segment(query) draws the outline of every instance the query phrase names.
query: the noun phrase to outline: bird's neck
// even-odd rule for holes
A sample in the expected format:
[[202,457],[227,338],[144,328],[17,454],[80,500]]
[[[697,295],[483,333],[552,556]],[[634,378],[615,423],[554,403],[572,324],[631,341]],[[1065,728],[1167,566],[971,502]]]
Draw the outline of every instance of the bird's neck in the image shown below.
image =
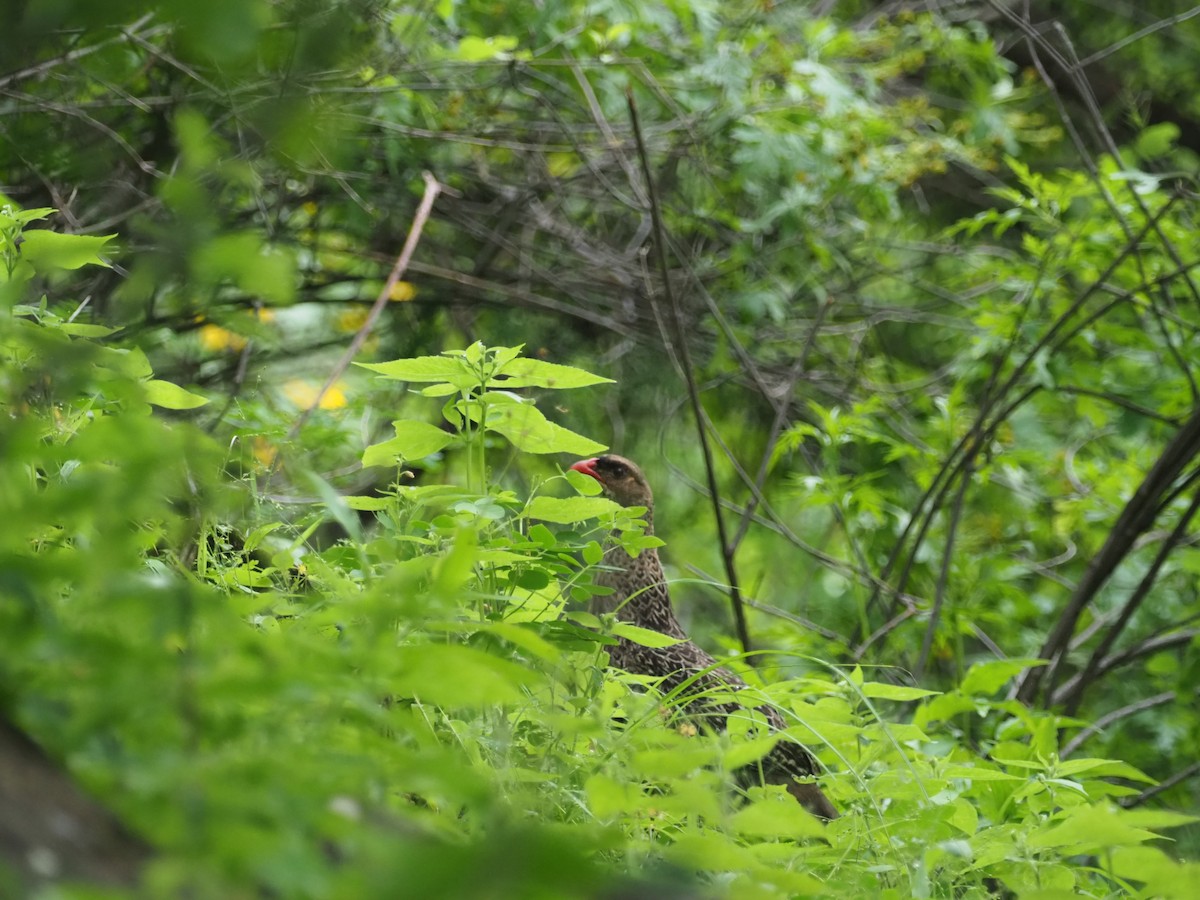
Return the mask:
[[[665,576],[657,551],[653,549],[645,549],[635,557],[631,557],[619,543],[611,543],[607,549],[604,560],[605,565],[611,567],[600,579],[601,583],[614,588],[613,594],[597,600],[601,601],[595,607],[598,611],[609,612],[616,611],[618,618],[644,628],[679,638],[687,638],[673,611]],[[653,532],[647,515],[647,535]]]

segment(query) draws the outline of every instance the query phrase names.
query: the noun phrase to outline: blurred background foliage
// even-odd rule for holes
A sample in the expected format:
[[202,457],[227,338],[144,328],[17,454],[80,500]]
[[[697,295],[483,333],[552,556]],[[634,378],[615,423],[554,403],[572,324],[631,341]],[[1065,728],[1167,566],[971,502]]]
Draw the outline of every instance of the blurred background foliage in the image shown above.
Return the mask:
[[[5,258],[0,466],[0,714],[125,823],[129,868],[85,866],[86,846],[36,847],[0,826],[0,893],[35,892],[75,879],[120,896],[663,896],[895,895],[1182,896],[1196,880],[1198,769],[1197,455],[1200,448],[1196,190],[1200,16],[1180,3],[1090,4],[941,3],[541,3],[231,0],[215,3],[63,0],[17,4],[0,49],[0,180]],[[848,815],[823,829],[764,792],[741,807],[720,789],[738,743],[682,734],[622,678],[603,674],[603,644],[581,616],[602,524],[527,515],[529,498],[571,493],[558,477],[580,446],[552,431],[540,453],[493,431],[387,465],[361,465],[364,449],[427,426],[471,436],[472,424],[418,389],[353,366],[322,385],[360,330],[364,363],[522,345],[527,358],[578,366],[614,381],[560,394],[524,387],[548,419],[641,461],[652,481],[676,604],[692,631],[784,707],[833,773],[828,792]],[[735,568],[756,652],[741,661],[697,433],[684,378],[699,384]],[[364,326],[414,218],[428,171],[442,187],[413,259],[373,328]],[[653,256],[652,195],[664,210],[669,292]],[[639,110],[653,177],[639,167],[626,96]],[[485,378],[459,400],[487,404]],[[0,787],[23,780],[0,759]]]

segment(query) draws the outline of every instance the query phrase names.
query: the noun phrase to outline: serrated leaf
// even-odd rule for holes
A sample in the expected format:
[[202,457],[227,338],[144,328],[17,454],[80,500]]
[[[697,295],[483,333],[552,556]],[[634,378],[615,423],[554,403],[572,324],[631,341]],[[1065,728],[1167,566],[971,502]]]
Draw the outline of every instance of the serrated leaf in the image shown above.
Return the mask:
[[872,699],[880,699],[898,701],[910,701],[938,694],[940,692],[911,687],[870,682],[862,685],[862,691],[865,696]]
[[349,508],[359,511],[378,511],[386,509],[394,502],[391,498],[385,497],[377,497],[357,495],[352,495],[343,497],[344,501]]
[[617,503],[601,497],[586,497],[556,498],[540,496],[532,499],[524,510],[524,517],[559,524],[571,524],[610,514],[621,508]]
[[1123,811],[1123,818],[1131,825],[1138,827],[1160,830],[1194,824],[1200,821],[1200,817],[1170,810],[1154,809],[1132,809]]
[[997,660],[974,664],[964,677],[959,690],[967,695],[977,694],[992,695],[1012,678],[1029,668],[1047,665],[1046,661],[1028,658],[1026,659],[1015,659]]
[[1123,812],[1101,807],[1075,807],[1069,812],[1066,820],[1056,826],[1036,832],[1027,838],[1027,845],[1034,848],[1068,847],[1095,848],[1135,845],[1158,838],[1154,833],[1134,826]]
[[466,36],[460,39],[457,48],[453,51],[452,57],[464,62],[480,62],[498,57],[506,57],[508,53],[517,47],[519,42],[516,37],[503,35],[497,35],[488,37]]
[[110,267],[109,263],[99,255],[105,247],[117,235],[93,236],[63,234],[47,230],[36,229],[23,232],[20,255],[40,273],[56,269],[76,269],[89,264]]
[[363,467],[380,466],[394,466],[398,457],[407,460],[419,460],[444,448],[456,439],[456,435],[426,423],[414,420],[398,420],[394,424],[397,434],[394,438],[370,446],[365,449],[362,458]]
[[1026,776],[1011,774],[994,768],[983,766],[976,767],[965,765],[952,764],[944,767],[938,772],[941,778],[957,778],[966,779],[977,782],[990,781],[1024,781],[1028,780]]
[[735,743],[728,749],[724,757],[725,765],[730,769],[735,770],[759,761],[768,754],[783,737],[779,732],[773,732],[766,735],[748,740],[742,740]]
[[608,818],[621,813],[637,809],[642,795],[638,786],[627,782],[621,782],[602,774],[596,774],[589,777],[583,785],[592,814],[598,818]]
[[391,681],[391,689],[396,693],[415,696],[426,702],[453,708],[487,709],[495,705],[520,702],[524,695],[522,688],[535,684],[538,680],[532,670],[472,648],[453,644],[401,646],[395,650],[397,670]]
[[581,369],[530,358],[519,358],[511,361],[501,367],[499,374],[503,380],[497,380],[497,385],[508,388],[521,387],[538,387],[550,389],[569,389],[589,386],[602,383],[614,383],[612,379],[598,376]]
[[551,422],[533,405],[506,404],[489,410],[486,429],[501,434],[517,448],[526,452],[542,454],[555,453],[570,453],[584,455],[597,453],[606,449],[605,445],[598,443]]
[[714,745],[695,741],[688,741],[696,746],[643,750],[634,753],[631,761],[634,768],[643,776],[652,779],[667,779],[681,777],[697,769],[713,764],[718,751]]
[[1061,761],[1054,766],[1054,773],[1060,776],[1068,777],[1086,773],[1091,777],[1118,777],[1152,783],[1154,779],[1124,761],[1089,758],[1087,759],[1073,759]]
[[805,811],[801,805],[788,798],[773,798],[754,802],[735,813],[730,820],[730,826],[739,835],[762,838],[782,838],[790,840],[807,837],[821,837],[824,833],[824,826],[817,818]]
[[634,643],[651,648],[660,648],[673,646],[687,641],[671,637],[662,633],[630,624],[626,622],[615,622],[612,629],[613,633]]
[[107,337],[119,329],[95,324],[83,323],[64,322],[57,326],[59,330],[76,337],[93,338]]
[[165,408],[179,410],[196,408],[209,402],[208,398],[188,391],[170,382],[155,379],[143,383],[147,402]]
[[478,376],[466,366],[463,361],[445,356],[425,356],[380,363],[355,363],[389,379],[419,383],[438,383],[447,382],[459,389],[468,389],[478,384]]

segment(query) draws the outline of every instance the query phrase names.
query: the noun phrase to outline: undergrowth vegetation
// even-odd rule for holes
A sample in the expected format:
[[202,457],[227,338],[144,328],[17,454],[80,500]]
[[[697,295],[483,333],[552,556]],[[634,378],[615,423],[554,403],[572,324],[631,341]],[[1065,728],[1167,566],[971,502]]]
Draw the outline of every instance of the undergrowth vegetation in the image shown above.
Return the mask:
[[[1127,19],[1063,1],[1048,24],[1007,3],[879,4],[390,2],[66,0],[24,4],[0,50],[0,838],[0,898],[722,897],[1192,897],[1200,880],[1199,714],[1200,310],[1194,53],[1200,20],[1152,0]],[[713,735],[685,716],[680,694],[606,665],[618,637],[657,647],[670,639],[590,611],[605,541],[663,555],[678,612],[697,642],[749,682],[747,711]],[[840,819],[813,819],[779,786],[741,788],[733,776],[785,739],[811,747]],[[569,465],[607,448],[637,459],[656,490],[656,533]],[[126,827],[111,839],[134,860],[123,876],[75,864],[110,849],[74,810],[78,786]],[[788,732],[771,734],[753,707],[770,702],[787,718]],[[53,789],[30,792],[32,759]]]
[[[820,661],[810,676],[789,679],[787,657],[728,659],[792,724],[787,735],[765,734],[749,713],[719,736],[699,732],[651,682],[605,669],[605,649],[615,634],[654,645],[665,637],[585,612],[602,543],[615,528],[633,553],[661,543],[639,531],[637,513],[597,496],[593,481],[570,471],[515,489],[494,476],[511,452],[586,455],[603,446],[547,420],[533,400],[550,405],[549,390],[582,390],[605,380],[580,370],[485,346],[365,366],[378,375],[419,387],[432,415],[395,421],[395,437],[366,448],[363,463],[390,469],[390,485],[372,496],[341,496],[312,476],[312,510],[295,517],[271,504],[269,463],[230,481],[230,455],[191,425],[150,414],[150,404],[177,410],[203,398],[161,386],[138,351],[97,343],[101,332],[73,326],[45,305],[17,306],[3,327],[9,390],[22,399],[19,415],[5,419],[3,481],[10,522],[4,538],[3,683],[21,686],[15,709],[51,746],[70,747],[72,768],[160,851],[146,876],[152,895],[233,896],[252,889],[292,896],[590,896],[628,879],[704,884],[739,897],[782,895],[985,896],[998,885],[1028,896],[1108,896],[1136,885],[1156,896],[1179,896],[1192,873],[1155,846],[1163,831],[1191,819],[1164,811],[1122,810],[1117,801],[1151,779],[1121,760],[1059,757],[1060,717],[998,698],[1000,690],[1032,660],[975,663],[955,689],[939,693]],[[845,815],[826,825],[807,815],[779,786],[737,790],[729,773],[759,758],[779,739],[798,739],[814,749],[829,772],[825,789]],[[22,265],[49,276],[65,265],[100,263],[99,246],[65,239],[53,253],[16,260],[10,240],[8,291],[20,290]],[[343,535],[321,546],[311,535],[328,521]],[[429,477],[419,462],[439,453],[442,477]]]

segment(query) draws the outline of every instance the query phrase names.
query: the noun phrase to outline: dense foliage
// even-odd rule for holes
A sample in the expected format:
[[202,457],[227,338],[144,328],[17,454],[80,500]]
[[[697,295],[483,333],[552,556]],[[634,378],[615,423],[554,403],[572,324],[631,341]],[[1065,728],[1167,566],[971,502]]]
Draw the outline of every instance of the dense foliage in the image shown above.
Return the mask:
[[[895,5],[546,2],[519,9],[476,2],[28,3],[1,52],[0,343],[0,727],[29,736],[136,835],[136,879],[83,866],[96,841],[32,846],[20,827],[51,812],[10,803],[23,775],[0,739],[0,895],[251,897],[956,896],[1190,896],[1200,876],[1198,702],[1200,375],[1194,45],[1200,17],[1095,22],[1080,3],[1054,3],[1061,28],[1026,18],[1015,3],[956,4],[939,15]],[[587,612],[602,544],[615,528],[633,553],[664,543],[676,604],[696,635],[789,717],[789,735],[767,734],[751,713],[720,736],[698,733],[673,696],[604,665],[615,634],[653,645],[660,637]],[[803,740],[829,770],[821,785],[844,814],[828,824],[807,816],[780,787],[738,789],[730,775],[784,739]],[[642,462],[657,490],[656,538],[566,464],[609,446]],[[740,642],[729,602],[748,616]]]

